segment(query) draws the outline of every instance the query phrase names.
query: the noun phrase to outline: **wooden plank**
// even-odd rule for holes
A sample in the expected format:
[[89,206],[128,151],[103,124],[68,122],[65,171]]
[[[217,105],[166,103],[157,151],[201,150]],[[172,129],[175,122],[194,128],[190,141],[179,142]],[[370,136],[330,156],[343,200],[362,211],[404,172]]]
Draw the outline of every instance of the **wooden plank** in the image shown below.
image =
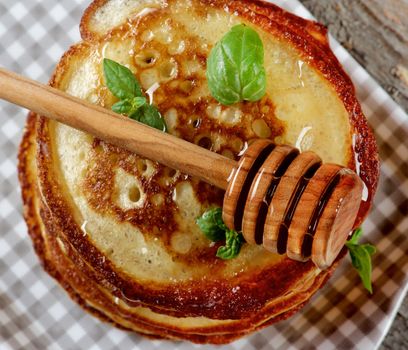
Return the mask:
[[329,27],[331,33],[353,56],[383,87],[404,109],[408,112],[408,0],[324,0],[300,0],[314,14],[318,21]]

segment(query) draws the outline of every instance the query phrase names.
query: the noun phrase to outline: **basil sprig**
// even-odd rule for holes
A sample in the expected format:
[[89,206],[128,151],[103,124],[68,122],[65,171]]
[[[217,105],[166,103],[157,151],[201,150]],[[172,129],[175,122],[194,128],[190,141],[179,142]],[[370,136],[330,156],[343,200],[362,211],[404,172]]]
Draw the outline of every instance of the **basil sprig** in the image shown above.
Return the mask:
[[197,224],[200,228],[204,235],[209,239],[214,242],[225,240],[225,245],[218,248],[216,256],[224,260],[234,259],[239,253],[242,245],[244,241],[242,234],[227,228],[222,219],[222,208],[214,208],[205,212],[201,217],[197,219]]
[[266,74],[264,66],[264,49],[262,41],[257,32],[247,26],[241,24],[233,27],[215,46],[211,52],[207,62],[207,77],[209,88],[213,97],[224,105],[229,105],[243,101],[249,101],[254,102],[259,100],[266,94]]
[[224,260],[228,260],[237,257],[241,249],[242,244],[244,243],[244,239],[242,234],[237,232],[233,230],[227,230],[225,233],[225,238],[226,242],[225,246],[221,246],[217,251],[217,252],[216,256]]
[[205,236],[210,240],[214,242],[220,241],[225,238],[225,232],[227,229],[222,219],[222,212],[221,208],[214,208],[205,212],[201,217],[196,220],[197,224]]
[[359,240],[361,237],[363,232],[361,228],[357,228],[354,232],[350,240],[346,242],[346,247],[348,248],[351,259],[352,265],[358,272],[365,288],[372,294],[372,282],[371,284],[372,267],[371,256],[376,253],[376,248],[370,244],[358,244]]
[[120,101],[112,106],[112,110],[117,113],[126,115],[135,120],[147,125],[165,132],[167,128],[165,122],[157,108],[153,105],[147,103],[147,99],[144,95],[140,85],[133,73],[126,67],[110,59],[104,59],[103,64],[104,73],[107,87]]
[[[239,254],[242,244],[245,242],[242,234],[227,228],[222,219],[222,208],[212,208],[207,211],[196,221],[198,226],[206,237],[213,242],[217,242],[225,239],[225,245],[220,247],[217,252],[216,256],[222,259],[226,260],[235,258]],[[370,244],[358,244],[359,240],[361,237],[363,232],[361,228],[355,230],[351,238],[345,243],[349,251],[353,267],[357,270],[364,286],[372,294],[372,284],[371,282],[372,268],[371,256],[376,253],[376,248]]]
[[135,113],[143,106],[147,103],[147,101],[145,97],[133,97],[132,99],[128,99],[121,101],[120,101],[112,106],[112,111],[119,114],[125,114],[131,116]]

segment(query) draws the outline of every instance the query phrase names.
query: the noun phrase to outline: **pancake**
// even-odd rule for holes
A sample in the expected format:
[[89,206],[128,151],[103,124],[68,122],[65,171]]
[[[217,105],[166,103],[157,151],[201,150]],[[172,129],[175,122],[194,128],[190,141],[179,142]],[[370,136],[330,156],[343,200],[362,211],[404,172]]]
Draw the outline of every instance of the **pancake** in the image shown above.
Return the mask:
[[[272,309],[282,313],[278,314],[261,323],[254,318],[249,320],[241,320],[233,325],[229,322],[229,327],[222,325],[201,328],[196,324],[203,324],[209,320],[187,318],[181,319],[156,314],[148,309],[139,307],[131,308],[116,298],[112,299],[103,287],[87,283],[88,276],[81,273],[81,262],[71,260],[74,254],[62,241],[58,236],[58,232],[51,224],[48,231],[42,222],[52,222],[52,213],[46,208],[42,206],[36,182],[35,155],[36,151],[35,134],[35,117],[33,113],[29,118],[27,128],[19,157],[19,171],[23,194],[26,199],[25,206],[25,215],[28,219],[29,231],[35,244],[36,250],[45,268],[67,291],[72,298],[93,315],[122,329],[135,331],[148,337],[174,339],[185,339],[198,343],[205,343],[224,344],[241,337],[251,331],[265,327],[269,324],[285,318],[297,311],[307,300],[310,294],[320,287],[329,274],[320,274],[318,279],[309,290],[304,288],[302,297],[297,300],[298,304],[295,303],[293,297],[289,305],[293,308],[285,311],[277,302]],[[233,329],[232,333],[222,333],[228,328]],[[330,273],[334,270],[337,263],[331,267]],[[209,327],[214,334],[208,334]],[[269,316],[273,315],[270,307]],[[156,323],[157,327],[151,325]]]
[[[223,192],[207,184],[58,123],[32,115],[21,147],[19,172],[25,206],[25,215],[36,250],[46,269],[80,305],[98,317],[126,329],[153,337],[188,340],[199,343],[226,343],[289,316],[301,308],[329,277],[344,254],[345,249],[330,269],[321,272],[312,262],[301,263],[267,252],[261,247],[244,245],[237,259],[225,261],[214,257],[220,244],[210,244],[194,222],[208,207],[222,205]],[[355,227],[361,223],[370,208],[378,180],[378,159],[375,141],[355,97],[353,85],[328,47],[325,29],[316,23],[298,18],[270,4],[256,1],[142,1],[96,0],[86,11],[81,24],[82,42],[72,47],[61,60],[50,83],[54,87],[109,109],[116,101],[105,85],[102,69],[102,58],[109,58],[126,65],[133,71],[145,90],[155,87],[153,101],[165,118],[170,133],[236,160],[254,139],[264,137],[317,152],[325,162],[334,162],[357,169],[366,187]],[[267,95],[256,103],[241,103],[228,107],[222,106],[210,96],[205,76],[206,59],[215,44],[233,25],[244,23],[256,29],[265,45],[265,65],[268,77]]]

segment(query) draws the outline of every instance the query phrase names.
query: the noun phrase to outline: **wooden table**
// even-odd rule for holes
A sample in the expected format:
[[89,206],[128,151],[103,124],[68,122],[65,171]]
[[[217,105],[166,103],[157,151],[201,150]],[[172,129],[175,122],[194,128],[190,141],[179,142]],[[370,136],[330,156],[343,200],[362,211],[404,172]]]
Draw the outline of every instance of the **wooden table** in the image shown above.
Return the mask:
[[[408,112],[408,0],[300,0],[314,15],[318,21],[328,26],[331,33],[353,56],[381,85],[392,97],[392,98]],[[380,349],[384,350],[408,349],[408,296],[398,313],[391,329]]]

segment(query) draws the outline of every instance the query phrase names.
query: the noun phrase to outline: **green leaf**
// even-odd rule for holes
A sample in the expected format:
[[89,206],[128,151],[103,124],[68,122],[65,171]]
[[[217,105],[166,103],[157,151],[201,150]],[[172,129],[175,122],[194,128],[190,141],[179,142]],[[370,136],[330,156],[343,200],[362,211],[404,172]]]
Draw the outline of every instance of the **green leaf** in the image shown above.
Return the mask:
[[376,252],[376,247],[370,244],[365,244],[361,246],[371,255],[374,255]]
[[359,240],[362,236],[363,233],[362,228],[357,228],[353,233],[352,237],[348,240],[346,244],[358,244]]
[[244,25],[237,25],[232,28],[216,45],[211,52],[207,62],[207,78],[210,91],[214,98],[225,105],[230,105],[242,101],[258,101],[266,94],[266,74],[264,66],[264,49],[262,41],[257,32],[250,28]]
[[143,93],[139,84],[133,73],[126,67],[114,61],[105,58],[103,61],[103,68],[107,86],[114,96],[115,96],[121,100],[130,100],[136,97],[143,97]]
[[127,115],[131,118],[161,131],[166,132],[167,128],[164,120],[159,111],[155,106],[147,104],[147,100],[144,96],[139,84],[136,78],[130,70],[124,66],[114,61],[108,59],[104,59],[104,72],[108,88],[120,101],[112,106],[112,110],[117,113]]
[[207,238],[212,241],[215,242],[225,239],[225,232],[227,229],[222,219],[222,208],[214,208],[205,212],[201,217],[197,219],[196,223]]
[[123,100],[125,101],[120,101],[113,105],[112,107],[112,111],[116,112],[115,113],[128,115],[129,113],[132,109],[132,104],[130,100]]
[[130,115],[135,113],[138,109],[147,103],[147,101],[145,97],[134,97],[133,99],[129,99],[122,101],[120,101],[112,106],[112,111],[113,111],[120,114]]
[[155,128],[164,132],[166,132],[167,128],[166,124],[163,118],[157,108],[153,105],[145,104],[135,112],[129,115],[131,118],[149,126]]
[[372,294],[372,285],[371,281],[372,269],[371,255],[375,254],[376,249],[373,245],[369,244],[358,244],[363,232],[361,228],[356,229],[349,241],[346,242],[346,246],[349,251],[353,267],[357,270],[365,288]]
[[222,208],[212,208],[207,211],[196,221],[201,230],[207,238],[214,242],[220,241],[225,239],[225,245],[218,248],[216,256],[219,258],[226,260],[235,258],[239,254],[241,247],[244,242],[243,235],[233,230],[229,230],[223,221],[222,216]]
[[242,234],[232,230],[227,230],[226,233],[226,245],[224,246],[219,247],[216,256],[224,260],[227,260],[235,258],[239,253],[242,245],[244,241]]
[[147,99],[144,97],[136,97],[132,99],[132,107],[135,111],[136,110],[143,106],[147,104]]
[[363,246],[353,245],[348,246],[348,247],[352,263],[354,267],[358,272],[365,288],[372,294],[372,290],[371,277],[372,270],[371,257],[369,252]]

